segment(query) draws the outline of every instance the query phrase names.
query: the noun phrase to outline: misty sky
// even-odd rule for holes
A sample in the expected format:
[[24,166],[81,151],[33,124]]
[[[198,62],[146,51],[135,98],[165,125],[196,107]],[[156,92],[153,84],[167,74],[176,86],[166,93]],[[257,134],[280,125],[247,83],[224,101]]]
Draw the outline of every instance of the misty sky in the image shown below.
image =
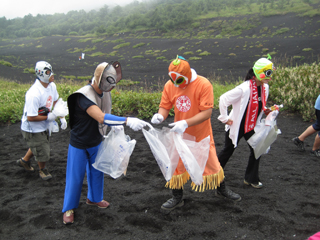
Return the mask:
[[38,14],[47,14],[62,13],[66,13],[72,10],[84,10],[87,12],[94,9],[96,10],[99,9],[105,5],[111,6],[118,5],[123,6],[134,1],[135,0],[102,0],[86,1],[64,0],[38,1],[40,0],[2,0],[0,6],[0,17],[6,17],[6,19],[11,19],[19,17],[23,18],[26,15],[30,14],[34,16]]

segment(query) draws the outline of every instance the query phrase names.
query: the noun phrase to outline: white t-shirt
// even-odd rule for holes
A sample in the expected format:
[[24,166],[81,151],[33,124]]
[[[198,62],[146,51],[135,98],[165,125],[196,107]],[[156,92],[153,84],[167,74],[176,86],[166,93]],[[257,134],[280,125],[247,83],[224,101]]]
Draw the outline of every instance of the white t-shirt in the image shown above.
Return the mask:
[[27,116],[38,116],[38,109],[41,107],[46,107],[51,110],[54,102],[58,100],[59,96],[54,82],[50,83],[46,89],[40,82],[37,78],[35,82],[30,88],[25,95],[25,103],[23,115],[21,121],[22,121],[21,125],[21,129],[26,132],[30,132],[34,133],[46,131],[48,127],[49,123],[45,120],[46,121],[31,121],[33,122],[27,120]]

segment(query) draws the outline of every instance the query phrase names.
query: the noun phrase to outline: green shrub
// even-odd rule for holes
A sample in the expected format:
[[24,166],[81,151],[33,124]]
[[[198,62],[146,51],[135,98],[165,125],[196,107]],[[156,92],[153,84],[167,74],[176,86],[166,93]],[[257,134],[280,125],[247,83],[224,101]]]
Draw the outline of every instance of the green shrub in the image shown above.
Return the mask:
[[162,56],[158,57],[157,56],[156,60],[166,60],[166,57]]
[[95,43],[102,42],[104,39],[94,39],[90,42]]
[[91,57],[102,56],[107,55],[104,53],[100,52],[96,52],[94,53],[87,55]]
[[[113,101],[112,110],[112,114],[120,116],[135,116],[144,119],[151,119],[154,113],[158,112],[159,105],[161,98],[161,92],[151,93],[147,93],[141,90],[137,92],[133,91],[120,91],[112,90],[111,95],[112,93],[112,103]],[[173,110],[171,110],[170,115],[173,116]]]
[[35,69],[33,68],[25,68],[23,72],[26,73],[36,74],[35,73]]
[[88,52],[96,50],[96,46],[92,46],[94,47],[87,47],[82,51],[84,52]]
[[131,43],[129,42],[125,42],[127,43],[124,43],[117,45],[114,47],[112,48],[115,49],[119,49],[123,47],[129,46]]
[[82,80],[89,80],[93,77],[91,76],[78,76],[77,79]]
[[127,86],[125,87],[135,85],[141,82],[137,81],[135,81],[123,79],[121,81],[117,83],[117,89],[119,85],[120,86]]
[[201,60],[203,58],[199,57],[191,57],[187,60],[191,61],[194,60]]
[[131,48],[137,48],[145,45],[145,43],[139,43],[135,45]]
[[0,83],[0,122],[3,123],[14,123],[20,120],[23,112],[24,102],[24,98],[26,91],[30,88],[31,84],[18,84],[18,83],[1,80]]
[[68,80],[73,80],[77,78],[76,76],[72,75],[60,75],[61,78]]
[[[314,63],[309,65],[305,64],[301,66],[293,67],[278,67],[273,76],[272,81],[269,82],[270,90],[269,100],[274,104],[283,104],[285,109],[300,114],[306,122],[315,118],[314,111],[314,103],[319,94],[320,83],[319,79],[320,71],[320,63]],[[150,92],[142,87],[138,90],[122,90],[117,88],[132,86],[140,83],[129,80],[123,80],[119,82],[118,87],[111,92],[113,105],[112,114],[123,116],[135,116],[144,119],[149,119],[157,112],[161,98],[161,90]],[[31,84],[21,84],[0,78],[0,123],[13,123],[20,121],[24,105],[24,98],[26,91],[30,88]],[[86,84],[87,81],[80,82],[72,81],[77,78],[74,76],[61,76],[69,80],[56,80],[57,90],[61,98],[66,101],[68,96]],[[219,83],[219,77],[214,76],[209,79],[213,86],[214,96],[214,107],[217,108],[219,97],[224,93],[238,85],[240,82],[232,84],[224,83]],[[84,76],[85,80],[90,80],[91,76]],[[173,116],[173,109],[170,109],[170,116]]]
[[210,52],[206,51],[202,52],[198,55],[201,56],[207,56],[211,54]]
[[144,56],[142,55],[139,55],[131,57],[134,59],[137,58],[144,58]]
[[88,38],[84,39],[79,39],[78,42],[86,42],[92,40],[92,38]]
[[272,35],[279,35],[284,33],[290,31],[290,29],[286,27],[284,28],[279,29]]
[[5,66],[12,67],[13,65],[9,62],[2,60],[0,60],[0,64]]
[[283,104],[284,108],[293,112],[298,112],[306,122],[315,118],[314,111],[314,104],[319,94],[320,82],[319,83],[320,69],[320,63],[314,63],[310,65],[306,64],[294,68],[284,67],[279,67],[274,73],[273,79],[269,82],[270,88],[270,95],[269,99],[278,104]]

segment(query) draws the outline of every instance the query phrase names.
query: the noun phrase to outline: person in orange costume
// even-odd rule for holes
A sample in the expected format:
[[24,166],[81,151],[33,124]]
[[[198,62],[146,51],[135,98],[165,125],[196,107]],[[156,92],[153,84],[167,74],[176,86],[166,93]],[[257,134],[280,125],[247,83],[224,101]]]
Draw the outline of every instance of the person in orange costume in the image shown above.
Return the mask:
[[[191,185],[193,190],[202,192],[205,190],[212,190],[217,189],[216,193],[225,197],[239,202],[242,198],[225,186],[224,177],[224,172],[217,157],[215,145],[212,133],[211,121],[211,117],[214,100],[213,93],[213,89],[211,83],[204,77],[198,75],[194,69],[191,69],[189,64],[182,56],[178,56],[175,60],[171,62],[168,68],[170,80],[165,84],[158,112],[153,117],[150,121],[154,124],[159,124],[165,120],[168,116],[170,110],[174,105],[175,121],[168,126],[173,127],[170,131],[180,134],[186,133],[196,137],[196,143],[210,135],[210,146],[209,155],[203,175],[203,182],[200,186],[192,182]],[[171,180],[165,186],[171,189],[173,197],[161,205],[161,211],[167,213],[176,208],[184,205],[183,196],[183,187],[190,178],[190,176],[185,167],[181,159],[180,159],[177,167]]]

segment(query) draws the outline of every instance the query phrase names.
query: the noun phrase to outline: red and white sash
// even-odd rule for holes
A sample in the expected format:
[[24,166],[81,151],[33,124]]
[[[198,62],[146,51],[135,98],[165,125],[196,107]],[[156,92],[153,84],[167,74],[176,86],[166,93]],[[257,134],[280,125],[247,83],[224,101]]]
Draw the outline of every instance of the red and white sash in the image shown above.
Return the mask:
[[[245,133],[249,132],[254,129],[258,115],[259,115],[258,108],[259,110],[258,91],[255,79],[251,79],[249,83],[250,85],[250,95],[249,104],[248,104],[246,116],[244,129]],[[264,84],[261,85],[261,89],[262,111],[265,107],[266,103],[266,94],[264,86]]]

